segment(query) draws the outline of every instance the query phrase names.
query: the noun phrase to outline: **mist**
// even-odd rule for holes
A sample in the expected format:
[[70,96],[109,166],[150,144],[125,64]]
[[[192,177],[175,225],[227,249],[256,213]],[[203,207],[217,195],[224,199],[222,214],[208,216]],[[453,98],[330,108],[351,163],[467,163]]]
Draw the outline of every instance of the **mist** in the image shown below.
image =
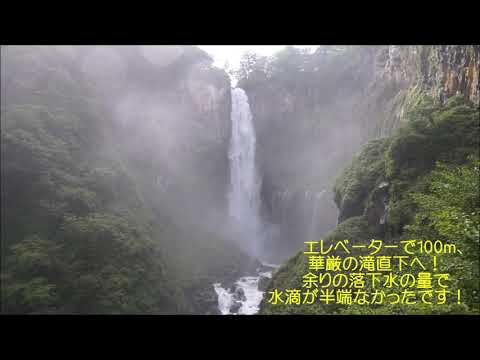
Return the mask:
[[[26,91],[44,81],[50,87],[64,79],[49,77],[42,79],[32,69],[10,60],[9,54],[31,53],[36,62],[49,61],[70,71],[69,85],[74,92],[88,94],[100,115],[90,125],[95,133],[94,148],[87,149],[101,156],[91,156],[89,167],[102,167],[106,158],[116,157],[132,179],[142,202],[155,214],[151,221],[173,225],[193,242],[199,241],[195,235],[197,231],[230,241],[251,256],[276,262],[286,259],[297,251],[300,244],[307,239],[320,236],[336,224],[336,210],[332,201],[331,187],[337,172],[362,141],[361,123],[356,118],[355,109],[364,84],[343,83],[342,87],[315,84],[315,89],[307,82],[289,90],[279,84],[273,74],[269,84],[250,88],[248,80],[213,66],[213,58],[204,51],[192,46],[43,46],[23,47],[9,46],[1,49],[6,61],[3,80],[5,104],[15,104],[19,99],[5,83],[23,81]],[[251,104],[257,147],[255,158],[260,183],[261,235],[256,246],[232,221],[228,203],[228,194],[231,183],[228,153],[231,137],[231,80],[245,82],[245,90]],[[340,80],[348,72],[341,56],[336,65],[335,54],[331,56],[295,49],[297,55],[317,61],[317,67],[328,66],[339,74],[330,82]],[[54,97],[38,97],[33,100],[43,104],[58,106]],[[307,97],[297,98],[298,93],[311,91]],[[268,58],[274,63],[279,55],[274,54]],[[66,71],[57,74],[69,77]]]
[[[398,100],[410,84],[396,67],[399,51],[373,46],[285,46],[270,52],[249,50],[229,66],[219,67],[216,57],[198,46],[2,46],[2,224],[2,273],[8,274],[12,293],[8,305],[11,312],[95,313],[110,312],[143,313],[257,313],[267,282],[278,268],[302,250],[304,241],[318,241],[337,226],[341,199],[334,193],[336,180],[367,141],[388,136],[403,121]],[[38,303],[23,305],[14,291],[19,283],[36,293],[47,294]],[[39,263],[24,263],[27,254],[40,248]],[[42,275],[32,282],[33,270]]]

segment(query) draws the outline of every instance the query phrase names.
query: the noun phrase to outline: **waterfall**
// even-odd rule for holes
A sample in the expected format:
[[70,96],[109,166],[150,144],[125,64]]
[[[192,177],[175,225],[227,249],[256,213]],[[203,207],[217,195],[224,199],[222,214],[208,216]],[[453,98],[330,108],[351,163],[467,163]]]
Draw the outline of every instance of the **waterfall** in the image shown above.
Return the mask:
[[261,232],[259,216],[260,200],[259,192],[260,190],[260,179],[257,173],[255,162],[255,149],[256,141],[252,118],[247,96],[243,89],[236,88],[231,91],[232,97],[231,124],[231,137],[229,153],[231,178],[229,197],[229,210],[233,223],[234,227],[240,231],[242,235],[242,242],[254,255],[258,255],[258,250],[261,239]]
[[[240,236],[242,244],[251,255],[258,257],[260,248],[265,238],[260,219],[260,178],[257,173],[255,162],[255,149],[256,141],[252,118],[247,96],[243,90],[235,87],[232,91],[232,100],[231,123],[232,127],[229,153],[230,167],[229,212],[232,222],[232,227]],[[278,265],[262,263],[253,276],[241,276],[231,288],[224,288],[221,283],[214,283],[213,287],[218,297],[218,310],[222,315],[239,314],[254,314],[258,311],[264,292],[259,289],[259,283],[262,278],[271,278],[273,269]]]

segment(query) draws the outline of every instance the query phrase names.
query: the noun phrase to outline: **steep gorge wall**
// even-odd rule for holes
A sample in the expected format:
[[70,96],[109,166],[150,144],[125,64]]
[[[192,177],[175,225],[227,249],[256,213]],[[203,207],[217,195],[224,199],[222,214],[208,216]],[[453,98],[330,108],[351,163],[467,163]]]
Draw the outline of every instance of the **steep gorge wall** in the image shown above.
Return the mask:
[[[331,190],[335,178],[362,144],[371,139],[387,136],[405,121],[407,113],[426,95],[431,96],[438,103],[444,104],[448,98],[460,94],[478,106],[479,98],[478,82],[479,46],[453,46],[350,46],[345,53],[330,55],[320,49],[299,62],[303,68],[295,73],[284,71],[258,79],[243,79],[239,83],[247,92],[253,112],[258,141],[258,160],[263,179],[264,216],[279,227],[279,232],[285,235],[274,247],[281,250],[280,257],[293,252],[301,243],[309,238],[320,236],[336,225],[337,214]],[[290,73],[291,79],[284,80]]]
[[[216,297],[211,282],[238,277],[249,260],[228,238],[228,229],[223,228],[226,205],[225,195],[229,180],[228,149],[230,118],[230,80],[224,71],[212,67],[210,57],[196,47],[179,47],[166,53],[152,54],[138,46],[6,46],[1,51],[2,173],[2,312],[144,313],[211,312],[216,310]],[[32,251],[42,257],[32,264],[24,262]]]
[[470,101],[478,106],[479,102],[479,68],[480,46],[476,45],[435,45],[429,46],[424,45],[420,46],[384,46],[376,49],[373,65],[375,69],[365,99],[368,109],[369,123],[367,127],[369,138],[388,135],[406,119],[406,112],[416,105],[423,95],[428,95],[441,104],[445,104],[448,98],[460,94]]
[[[420,238],[427,236],[452,240],[450,236],[440,235],[431,229],[431,224],[424,220],[411,226],[419,209],[411,194],[431,195],[432,171],[438,161],[448,165],[458,177],[459,166],[467,164],[478,173],[478,165],[471,164],[470,155],[478,159],[479,153],[478,60],[478,46],[435,46],[427,47],[407,46],[402,47],[379,47],[374,49],[374,61],[369,64],[375,69],[369,83],[368,88],[356,109],[355,116],[364,120],[362,129],[368,141],[342,168],[337,174],[334,188],[336,204],[339,210],[338,225],[321,236],[326,242],[347,238],[356,241],[367,241],[373,238],[394,244],[403,239]],[[462,265],[461,271],[451,276],[461,280],[467,294],[465,304],[454,303],[436,311],[448,313],[478,312],[478,227],[474,236],[462,234],[462,222],[453,220],[453,237],[469,250],[467,265]],[[433,309],[408,307],[395,309],[389,307],[369,308],[342,307],[334,304],[325,306],[320,303],[307,306],[270,305],[265,299],[261,306],[260,314],[364,314],[389,314],[430,313]],[[299,251],[275,273],[268,286],[269,290],[295,289],[302,286],[302,276],[310,271],[303,252]],[[472,180],[469,196],[478,204],[478,193]],[[468,192],[464,187],[458,190],[458,197],[466,196],[462,191]],[[470,269],[465,276],[464,268]]]

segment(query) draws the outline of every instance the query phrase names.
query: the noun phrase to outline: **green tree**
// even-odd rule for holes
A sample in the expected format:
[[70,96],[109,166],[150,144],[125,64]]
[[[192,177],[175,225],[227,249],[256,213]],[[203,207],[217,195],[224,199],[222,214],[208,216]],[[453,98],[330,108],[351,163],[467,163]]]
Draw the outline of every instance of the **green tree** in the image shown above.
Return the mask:
[[480,161],[472,156],[467,164],[460,166],[448,166],[441,163],[424,179],[429,184],[426,192],[415,192],[410,195],[418,206],[413,225],[407,225],[405,229],[409,235],[426,239],[442,239],[455,245],[462,253],[449,256],[444,262],[445,269],[449,271],[456,279],[460,287],[465,293],[465,297],[469,305],[475,309],[479,307],[479,241],[480,219],[480,201],[478,192],[480,187]]

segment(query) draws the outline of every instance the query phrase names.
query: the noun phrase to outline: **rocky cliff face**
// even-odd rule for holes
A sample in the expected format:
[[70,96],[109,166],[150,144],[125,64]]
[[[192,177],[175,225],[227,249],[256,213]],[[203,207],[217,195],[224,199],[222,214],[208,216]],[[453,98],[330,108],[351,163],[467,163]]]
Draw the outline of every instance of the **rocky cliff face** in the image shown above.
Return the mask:
[[[288,61],[279,57],[263,77],[243,79],[238,84],[247,91],[255,121],[258,144],[258,160],[263,178],[264,216],[274,223],[280,225],[281,233],[289,234],[280,247],[288,248],[286,254],[308,237],[316,237],[335,226],[336,207],[332,204],[330,193],[334,178],[360,146],[371,139],[388,136],[406,120],[408,112],[420,102],[424,96],[431,96],[438,104],[444,104],[450,97],[459,94],[478,106],[479,101],[478,78],[479,56],[480,46],[356,46],[348,48],[343,54],[329,54],[320,48],[315,54],[290,56]],[[317,194],[327,189],[327,193],[317,204],[304,194]],[[322,214],[314,226],[303,220],[312,216],[315,210]],[[283,63],[287,63],[285,70],[277,70]]]
[[[200,204],[204,201],[220,212],[225,206],[225,195],[229,177],[228,158],[227,158],[230,133],[230,80],[225,72],[211,66],[212,60],[202,51],[194,47],[181,47],[180,55],[166,67],[159,67],[146,61],[135,47],[138,56],[132,58],[130,77],[112,102],[114,114],[113,119],[121,118],[123,126],[119,131],[129,144],[130,154],[137,164],[144,164],[142,173],[151,174],[152,184],[151,190],[160,189],[163,196],[185,196],[183,204],[189,203],[190,213],[193,205]],[[175,209],[173,213],[181,215],[186,209]],[[183,203],[178,198],[170,203]]]
[[480,46],[474,45],[469,46],[451,45],[438,45],[436,46],[390,46],[386,49],[380,50],[378,57],[383,57],[383,61],[379,59],[378,65],[380,69],[377,79],[396,82],[400,84],[413,85],[417,84],[423,87],[424,91],[444,104],[449,97],[462,93],[466,98],[475,104],[479,103],[478,79]]
[[221,226],[226,223],[227,209],[226,196],[229,183],[229,171],[228,150],[230,138],[230,114],[231,108],[230,79],[224,71],[211,66],[212,60],[202,51],[194,47],[180,47],[180,55],[165,67],[161,67],[144,59],[138,48],[132,49],[129,66],[131,71],[122,88],[111,102],[114,133],[124,142],[123,153],[133,174],[137,174],[138,188],[145,200],[154,211],[160,229],[166,238],[163,245],[170,258],[171,276],[184,285],[185,298],[193,313],[201,314],[214,311],[217,306],[217,298],[212,283],[225,281],[240,275],[249,260],[231,241],[229,230]]
[[[342,162],[334,187],[335,201],[338,208],[338,225],[320,236],[327,242],[342,239],[365,242],[369,239],[382,239],[386,242],[395,243],[411,235],[408,230],[419,210],[411,193],[423,194],[428,192],[435,164],[441,162],[458,171],[458,167],[468,163],[470,156],[478,158],[479,140],[478,82],[479,46],[386,46],[366,48],[364,55],[366,70],[369,74],[365,91],[358,92],[351,116],[362,124],[360,128],[366,142],[347,164]],[[269,290],[299,289],[302,285],[302,277],[309,272],[305,257],[301,251],[279,269],[268,286]],[[263,300],[260,314],[306,314],[349,313],[349,309],[341,309],[334,305],[325,306],[316,303],[311,306],[300,306],[272,305]],[[464,311],[478,312],[478,299],[465,301],[471,308],[462,307],[441,309],[440,312],[460,313]],[[416,228],[417,236],[433,236],[427,224],[423,223]],[[479,282],[469,290],[475,299]],[[416,309],[402,309],[397,313],[415,313]],[[391,309],[379,309],[377,313],[392,313]],[[471,245],[478,245],[478,234]],[[377,309],[367,309],[366,313],[375,313]],[[464,284],[466,288],[472,287],[469,280]],[[478,258],[472,269],[478,268]],[[462,271],[454,276],[463,277]]]
[[[263,215],[267,222],[275,224],[280,236],[267,245],[280,258],[288,257],[303,241],[319,236],[336,224],[336,211],[330,190],[333,177],[339,165],[346,161],[363,140],[362,123],[357,117],[352,117],[353,108],[358,104],[358,95],[367,85],[372,75],[373,67],[366,66],[373,55],[359,47],[346,56],[338,55],[324,57],[320,54],[304,55],[292,53],[273,63],[265,76],[240,80],[239,85],[247,92],[254,119],[257,136],[257,160],[262,178]],[[361,71],[368,68],[372,71]]]
[[436,45],[434,46],[383,46],[375,49],[373,60],[374,71],[365,100],[370,111],[367,112],[370,119],[368,126],[367,125],[369,137],[386,136],[403,121],[405,121],[408,110],[417,104],[420,98],[424,95],[430,96],[436,101],[443,104],[451,97],[459,94],[478,106],[479,102],[479,68],[480,46],[476,45],[463,46],[457,45]]

